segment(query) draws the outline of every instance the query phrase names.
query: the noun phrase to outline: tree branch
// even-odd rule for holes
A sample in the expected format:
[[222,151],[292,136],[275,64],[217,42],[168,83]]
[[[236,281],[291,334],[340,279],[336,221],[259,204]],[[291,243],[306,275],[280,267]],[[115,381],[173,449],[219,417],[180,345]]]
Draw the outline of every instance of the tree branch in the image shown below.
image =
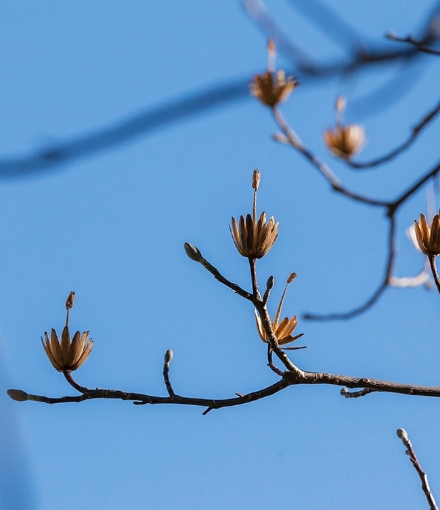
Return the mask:
[[433,495],[430,488],[427,475],[423,470],[418,460],[411,442],[405,429],[398,429],[397,432],[398,437],[402,440],[402,442],[407,449],[405,452],[409,457],[420,478],[422,485],[422,489],[429,504],[430,510],[438,510],[438,507],[436,503]]

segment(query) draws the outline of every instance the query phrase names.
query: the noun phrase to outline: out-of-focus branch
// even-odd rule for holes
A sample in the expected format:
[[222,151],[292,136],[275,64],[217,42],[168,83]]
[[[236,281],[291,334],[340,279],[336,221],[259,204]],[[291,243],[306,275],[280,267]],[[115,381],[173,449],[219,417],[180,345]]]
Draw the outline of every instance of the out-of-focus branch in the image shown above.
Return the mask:
[[[274,119],[278,126],[283,132],[287,140],[288,145],[292,146],[312,164],[323,176],[329,183],[335,192],[340,193],[350,199],[373,206],[386,207],[388,206],[388,202],[371,198],[363,195],[358,194],[342,186],[341,182],[328,166],[328,165],[321,161],[304,145],[299,137],[296,133],[287,123],[278,107],[274,106],[272,109]],[[278,137],[274,138],[279,141]]]
[[439,293],[440,293],[440,280],[436,265],[435,258],[435,256],[429,256],[428,258],[431,270],[434,280],[436,286]]
[[405,429],[400,428],[396,431],[399,438],[400,438],[406,449],[405,453],[410,457],[411,462],[416,470],[418,474],[422,484],[422,489],[428,502],[430,510],[438,510],[438,507],[436,503],[433,495],[430,488],[427,475],[422,468],[416,454],[412,444]]
[[395,220],[393,215],[389,219],[388,246],[387,260],[384,275],[379,285],[370,297],[361,305],[346,312],[340,312],[325,314],[306,313],[302,316],[306,319],[317,321],[348,320],[366,311],[376,303],[385,291],[389,285],[392,277],[393,264],[395,255]]
[[[375,291],[364,303],[346,312],[341,312],[325,314],[306,313],[302,316],[306,319],[319,321],[342,320],[350,319],[366,311],[374,305],[389,286],[395,284],[396,281],[393,276],[393,267],[395,255],[395,217],[399,208],[427,182],[435,177],[440,171],[440,162],[420,177],[394,200],[390,201],[379,200],[355,193],[344,187],[330,168],[316,157],[302,142],[298,135],[287,123],[277,105],[271,108],[275,122],[283,134],[274,136],[276,141],[292,147],[296,150],[317,169],[329,183],[334,191],[350,199],[367,205],[385,208],[389,225],[387,260],[384,277]],[[440,104],[430,112],[414,129],[421,130],[440,110]],[[420,278],[420,285],[424,283],[425,279]],[[410,283],[415,284],[416,280],[414,278]],[[440,293],[440,282],[438,288]],[[401,281],[399,286],[403,286]]]
[[427,41],[417,39],[411,36],[403,37],[399,36],[396,34],[390,32],[386,34],[387,39],[397,42],[406,43],[416,47],[418,51],[429,54],[438,56],[440,55],[440,51],[427,47]]
[[351,167],[357,169],[370,169],[381,165],[392,160],[410,147],[417,139],[419,135],[428,124],[437,116],[440,111],[440,102],[439,102],[414,126],[412,128],[410,134],[406,140],[388,153],[382,156],[372,160],[364,162],[357,162],[350,160],[344,162]]
[[[111,125],[78,136],[72,139],[52,144],[42,149],[13,157],[0,156],[0,179],[22,178],[57,169],[63,165],[84,157],[107,150],[175,123],[231,103],[248,98],[248,76],[241,78],[229,80],[180,97],[173,100],[169,99],[161,105],[147,109],[126,119],[120,120]],[[390,63],[418,59],[421,54],[417,48],[391,50],[380,43],[356,51],[341,59],[322,63],[317,63],[297,56],[302,52],[293,52],[286,49],[286,54],[293,62],[292,72],[299,77],[304,86],[309,82],[328,79],[332,77],[343,76]]]
[[229,288],[242,297],[253,302],[254,298],[253,294],[251,294],[243,289],[241,287],[225,278],[208,260],[204,258],[199,250],[194,246],[189,243],[185,243],[184,246],[186,253],[188,257],[195,261],[199,263],[217,279],[221,283]]
[[173,100],[168,100],[161,105],[151,108],[127,118],[116,122],[108,127],[81,135],[73,139],[58,143],[27,155],[9,158],[0,156],[0,178],[9,178],[24,177],[56,169],[61,165],[109,149],[188,118],[243,99],[248,98],[248,77],[241,79],[228,81]]

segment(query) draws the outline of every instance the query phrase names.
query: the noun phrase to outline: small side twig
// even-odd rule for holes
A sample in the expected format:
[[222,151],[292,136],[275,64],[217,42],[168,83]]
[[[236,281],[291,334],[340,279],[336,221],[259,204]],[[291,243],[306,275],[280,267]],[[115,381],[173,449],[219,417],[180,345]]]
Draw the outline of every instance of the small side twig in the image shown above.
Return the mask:
[[272,276],[270,276],[267,281],[266,284],[266,289],[263,296],[263,304],[266,305],[270,295],[271,289],[273,288],[274,284],[274,277]]
[[376,391],[376,390],[365,388],[363,390],[355,391],[351,391],[346,387],[344,387],[340,392],[341,396],[343,396],[346,398],[356,398],[364,396],[368,394]]
[[346,312],[340,312],[325,314],[305,313],[302,317],[308,320],[320,321],[347,320],[352,318],[364,312],[373,306],[379,299],[391,283],[393,266],[395,255],[395,217],[394,219],[395,209],[389,216],[388,247],[388,253],[386,265],[383,277],[377,288],[370,297],[361,305]]
[[417,124],[413,126],[409,135],[405,141],[384,155],[369,161],[361,162],[357,162],[350,160],[345,161],[346,164],[352,168],[360,170],[367,170],[379,166],[392,160],[410,147],[417,139],[419,135],[423,130],[440,112],[440,101],[428,112],[424,116]]
[[170,397],[172,397],[176,396],[169,379],[169,370],[170,364],[173,358],[173,351],[170,349],[168,349],[164,357],[163,376],[165,385],[168,393]]
[[430,256],[428,257],[429,263],[434,280],[435,283],[438,291],[440,294],[440,282],[439,275],[437,269],[435,260],[435,256]]
[[198,262],[215,277],[218,281],[232,290],[237,294],[246,299],[252,302],[253,300],[253,295],[243,289],[238,285],[232,282],[227,279],[211,264],[202,256],[200,250],[188,242],[184,243],[184,248],[187,256],[196,262]]
[[272,357],[272,349],[269,343],[268,344],[268,349],[267,353],[268,359],[268,365],[271,369],[274,372],[278,375],[282,377],[284,375],[283,371],[274,365]]
[[294,148],[308,160],[321,174],[328,182],[334,191],[340,193],[348,198],[371,206],[382,207],[388,207],[388,202],[368,197],[354,192],[344,187],[339,179],[330,168],[323,162],[318,159],[303,143],[298,136],[285,120],[280,110],[275,105],[272,109],[272,113],[275,121],[286,137],[286,143]]
[[69,370],[65,370],[64,369],[63,374],[68,383],[75,389],[79,392],[85,394],[83,393],[87,393],[91,391],[92,390],[88,388],[80,385],[74,380],[72,376],[72,372]]
[[425,495],[429,505],[430,510],[438,510],[438,507],[436,503],[433,495],[430,488],[427,475],[422,468],[418,460],[411,442],[405,429],[400,428],[397,430],[397,434],[406,448],[406,453],[409,457],[420,478],[422,485],[422,489]]
[[440,56],[440,51],[428,47],[425,45],[431,41],[427,40],[420,40],[415,38],[411,36],[402,37],[389,31],[386,35],[387,39],[395,42],[406,43],[411,45],[417,48],[417,50],[426,53],[433,55]]

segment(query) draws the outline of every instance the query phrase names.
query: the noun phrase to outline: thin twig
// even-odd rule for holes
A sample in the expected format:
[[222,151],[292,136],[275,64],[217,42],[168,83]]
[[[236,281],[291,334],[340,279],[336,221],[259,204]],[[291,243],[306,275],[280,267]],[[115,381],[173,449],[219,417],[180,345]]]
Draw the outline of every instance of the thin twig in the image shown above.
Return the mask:
[[164,362],[163,371],[163,376],[165,385],[168,393],[170,397],[172,397],[176,396],[176,395],[172,387],[171,383],[169,379],[169,371],[170,363],[168,362]]
[[436,265],[435,256],[429,256],[428,258],[431,270],[438,292],[440,293],[440,281],[439,276]]
[[267,345],[268,350],[267,353],[268,361],[268,365],[271,369],[274,372],[278,375],[282,377],[284,374],[284,372],[274,365],[272,357],[272,349],[269,343]]
[[430,488],[427,475],[422,468],[419,462],[411,442],[405,429],[397,429],[397,434],[406,448],[405,453],[409,456],[411,461],[419,476],[422,484],[422,489],[429,504],[430,510],[438,510],[438,507],[436,503],[433,495]]
[[302,317],[308,320],[321,321],[344,320],[350,319],[370,309],[379,299],[391,283],[393,266],[395,255],[395,220],[393,214],[389,219],[388,246],[388,252],[386,265],[383,278],[377,288],[369,298],[361,305],[346,312],[338,312],[326,314],[306,313]]
[[68,383],[79,392],[82,393],[86,393],[90,391],[88,388],[80,385],[74,380],[72,376],[72,372],[69,370],[65,370],[64,369],[63,374]]
[[440,171],[440,163],[437,163],[434,167],[425,174],[424,174],[412,185],[405,191],[394,201],[388,204],[388,215],[392,215],[408,198],[414,194],[428,181],[432,178],[436,176]]
[[[395,255],[395,216],[398,209],[430,179],[436,176],[440,171],[440,162],[422,176],[396,199],[392,201],[377,200],[354,193],[342,186],[339,180],[327,165],[315,157],[303,144],[297,135],[286,122],[279,109],[275,106],[272,110],[275,121],[286,137],[284,143],[288,143],[306,157],[312,165],[316,167],[331,185],[333,190],[351,199],[368,205],[384,207],[386,209],[389,222],[388,249],[386,268],[384,276],[378,287],[368,299],[361,305],[347,312],[326,314],[306,313],[302,317],[308,320],[325,321],[350,319],[364,312],[373,306],[387,289],[394,281],[392,273]],[[428,117],[435,115],[433,110],[418,126],[419,130],[427,122]]]
[[346,398],[358,398],[374,392],[377,390],[363,388],[365,389],[357,391],[349,391],[348,388],[344,387],[340,392],[340,394]]
[[382,156],[372,160],[364,162],[357,162],[350,160],[345,160],[345,163],[349,166],[356,169],[370,169],[378,166],[390,161],[402,153],[412,145],[426,126],[437,116],[440,111],[440,102],[423,117],[421,121],[412,128],[410,134],[406,140],[388,153]]
[[331,169],[325,163],[321,161],[305,146],[296,133],[288,124],[285,120],[280,110],[275,105],[272,109],[273,116],[275,121],[286,137],[290,145],[306,158],[314,167],[318,169],[321,174],[329,183],[334,191],[338,192],[351,199],[360,202],[373,206],[388,207],[389,203],[385,201],[375,199],[362,195],[356,193],[342,186],[341,182]]
[[390,32],[386,34],[387,39],[397,42],[406,43],[411,45],[417,48],[417,50],[426,53],[439,56],[440,52],[439,50],[435,50],[426,46],[427,41],[415,39],[414,37],[410,36],[405,37],[401,37],[396,34]]
[[200,254],[200,262],[204,268],[208,270],[219,282],[231,289],[236,293],[242,297],[252,302],[253,302],[254,298],[252,294],[248,292],[243,289],[238,285],[232,282],[227,279],[211,264]]
[[257,300],[261,301],[261,295],[260,295],[258,283],[256,271],[256,259],[254,258],[248,258],[251,276],[251,280],[253,292],[253,301]]

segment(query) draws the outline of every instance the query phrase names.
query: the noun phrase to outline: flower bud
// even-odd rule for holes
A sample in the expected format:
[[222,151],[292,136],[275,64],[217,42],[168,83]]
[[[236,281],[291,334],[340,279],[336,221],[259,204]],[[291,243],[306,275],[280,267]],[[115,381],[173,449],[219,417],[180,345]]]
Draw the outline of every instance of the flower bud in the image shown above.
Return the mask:
[[273,288],[274,284],[274,276],[270,276],[267,281],[266,284],[266,288],[267,290],[271,290]]
[[407,442],[409,441],[408,435],[405,429],[401,428],[400,427],[397,431],[397,435],[402,441]]
[[28,399],[28,394],[21,390],[13,389],[8,389],[7,392],[8,396],[12,399],[19,402],[27,401]]
[[200,251],[193,245],[189,243],[185,242],[184,244],[184,248],[186,253],[189,258],[195,261],[200,263],[202,260],[202,256]]
[[169,365],[171,362],[173,358],[173,351],[170,349],[168,349],[165,354],[164,356],[164,360],[165,364]]

